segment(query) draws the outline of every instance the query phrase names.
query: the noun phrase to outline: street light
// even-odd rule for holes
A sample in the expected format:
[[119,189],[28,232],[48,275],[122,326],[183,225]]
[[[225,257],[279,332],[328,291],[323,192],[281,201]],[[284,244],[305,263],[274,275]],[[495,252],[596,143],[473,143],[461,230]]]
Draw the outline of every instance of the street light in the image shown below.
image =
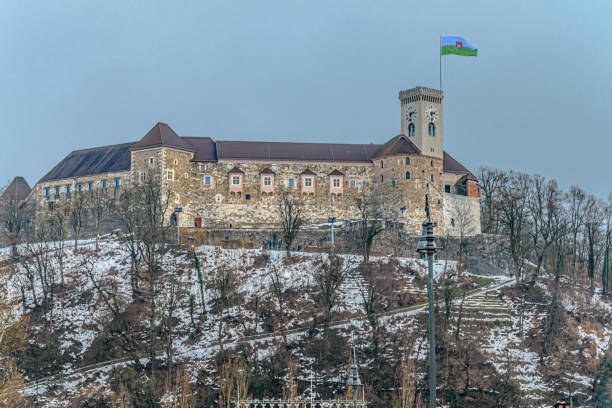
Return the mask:
[[435,236],[432,230],[438,225],[431,221],[429,197],[427,193],[425,209],[427,218],[422,224],[422,234],[417,246],[417,252],[427,254],[428,270],[428,293],[429,315],[429,357],[430,395],[430,408],[436,408],[436,391],[435,356],[435,339],[433,289],[433,255],[438,251],[434,242]]
[[178,205],[176,205],[174,209],[176,214],[177,214],[177,245],[180,245],[180,213],[184,210]]
[[356,355],[355,348],[353,348],[353,360],[350,369],[350,376],[347,384],[353,388],[354,408],[357,408],[357,387],[362,386],[362,384],[359,378],[356,361]]

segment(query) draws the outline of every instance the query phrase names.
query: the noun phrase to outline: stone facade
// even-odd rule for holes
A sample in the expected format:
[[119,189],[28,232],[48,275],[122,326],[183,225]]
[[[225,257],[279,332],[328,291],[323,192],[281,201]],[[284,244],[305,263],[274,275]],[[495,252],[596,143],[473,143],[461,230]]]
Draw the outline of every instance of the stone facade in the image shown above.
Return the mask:
[[[476,212],[480,196],[480,189],[474,176],[443,150],[442,111],[442,92],[428,88],[419,87],[400,92],[402,133],[381,145],[358,145],[214,141],[208,138],[181,138],[168,125],[159,123],[137,143],[74,152],[55,168],[36,185],[32,194],[37,203],[37,215],[67,208],[66,203],[80,188],[84,193],[91,188],[103,188],[104,180],[111,196],[117,197],[122,186],[156,176],[169,193],[171,208],[182,207],[178,222],[183,227],[208,228],[245,228],[278,226],[277,200],[282,192],[291,193],[303,201],[307,222],[314,224],[326,223],[329,217],[347,221],[360,219],[356,200],[366,198],[373,203],[376,219],[396,221],[406,233],[419,234],[425,214],[424,207],[426,193],[430,196],[432,218],[438,225],[437,234],[455,234],[453,211],[456,202],[467,203],[475,220],[469,231],[480,233],[480,218]],[[95,157],[96,161],[111,163],[104,168],[113,168],[112,160],[125,162],[120,171],[99,171],[98,167],[85,165],[89,157]],[[82,175],[66,178],[75,162]],[[169,214],[169,222],[176,222],[176,214]]]

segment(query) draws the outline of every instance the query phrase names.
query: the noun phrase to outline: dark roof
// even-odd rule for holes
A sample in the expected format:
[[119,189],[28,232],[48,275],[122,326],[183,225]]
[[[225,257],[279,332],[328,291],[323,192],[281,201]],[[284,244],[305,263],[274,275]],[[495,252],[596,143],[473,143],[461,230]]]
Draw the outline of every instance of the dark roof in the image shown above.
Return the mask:
[[271,174],[275,175],[275,172],[270,169],[267,167],[263,169],[260,173],[261,174]]
[[330,162],[369,162],[372,155],[379,149],[380,145],[368,144],[348,144],[314,143],[270,142],[230,141],[216,141],[217,159],[285,160]]
[[244,172],[240,169],[237,167],[235,167],[231,169],[228,173],[229,174],[236,174],[236,173],[240,174],[244,174]]
[[473,180],[477,181],[477,178],[465,167],[449,154],[445,150],[443,153],[443,172],[451,173],[464,174],[468,175],[468,180]]
[[340,171],[336,169],[334,169],[330,174],[329,172],[329,176],[345,176],[343,175],[345,174]]
[[385,157],[390,155],[403,154],[420,154],[421,152],[419,148],[403,134],[401,134],[391,139],[381,146],[379,150],[371,158]]
[[308,168],[306,169],[299,174],[301,175],[316,175],[316,173],[315,173],[309,169]]
[[217,157],[215,143],[210,137],[182,137],[183,140],[193,149],[194,153],[194,157],[191,161],[198,162],[213,162],[217,161]]
[[43,177],[40,181],[47,181],[105,173],[109,172],[124,171],[130,170],[130,149],[135,143],[128,143],[73,151]]
[[6,200],[11,201],[22,201],[27,197],[31,190],[30,186],[24,178],[20,176],[16,176],[11,182],[0,196],[0,201]]
[[138,150],[159,147],[169,147],[189,151],[195,151],[192,147],[166,124],[159,121],[143,138],[132,147],[132,150]]

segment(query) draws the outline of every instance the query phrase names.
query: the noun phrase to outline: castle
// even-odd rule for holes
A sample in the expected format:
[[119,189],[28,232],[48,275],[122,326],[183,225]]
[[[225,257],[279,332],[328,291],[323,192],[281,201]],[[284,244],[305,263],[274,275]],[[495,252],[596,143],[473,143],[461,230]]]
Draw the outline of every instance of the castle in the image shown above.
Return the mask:
[[360,144],[224,141],[203,137],[178,136],[166,123],[158,123],[137,142],[73,151],[44,176],[32,189],[27,199],[35,203],[37,219],[61,209],[73,195],[97,189],[108,189],[116,198],[124,186],[144,180],[153,173],[158,176],[164,188],[171,192],[171,208],[182,208],[181,214],[171,213],[169,222],[177,222],[183,227],[206,228],[248,228],[279,224],[275,203],[281,191],[287,191],[302,197],[308,223],[324,223],[331,217],[346,221],[358,219],[357,199],[364,196],[375,197],[380,217],[396,220],[408,232],[418,234],[424,217],[424,195],[429,194],[432,205],[432,217],[438,224],[437,234],[457,235],[459,226],[456,218],[460,212],[469,220],[468,235],[480,233],[480,203],[481,193],[476,176],[443,150],[442,91],[421,86],[399,92],[401,108],[401,133],[382,144]]

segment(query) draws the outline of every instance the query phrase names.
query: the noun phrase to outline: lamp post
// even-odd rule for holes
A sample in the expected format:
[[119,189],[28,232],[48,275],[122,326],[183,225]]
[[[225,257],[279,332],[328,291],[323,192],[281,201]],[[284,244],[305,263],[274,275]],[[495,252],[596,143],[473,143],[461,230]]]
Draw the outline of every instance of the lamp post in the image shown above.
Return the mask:
[[178,205],[176,205],[174,209],[177,215],[177,245],[180,245],[180,213],[184,210]]
[[433,230],[437,225],[431,221],[429,197],[427,193],[426,198],[426,204],[425,209],[427,218],[422,224],[422,235],[418,242],[417,252],[427,254],[428,270],[428,294],[429,316],[429,362],[430,390],[430,401],[429,408],[436,408],[436,381],[435,358],[435,337],[434,316],[433,271],[433,256],[437,251],[435,243]]
[[353,360],[350,369],[350,376],[347,384],[353,388],[354,408],[357,408],[357,387],[362,386],[362,384],[360,381],[357,368],[356,359],[356,355],[355,348],[353,348]]

